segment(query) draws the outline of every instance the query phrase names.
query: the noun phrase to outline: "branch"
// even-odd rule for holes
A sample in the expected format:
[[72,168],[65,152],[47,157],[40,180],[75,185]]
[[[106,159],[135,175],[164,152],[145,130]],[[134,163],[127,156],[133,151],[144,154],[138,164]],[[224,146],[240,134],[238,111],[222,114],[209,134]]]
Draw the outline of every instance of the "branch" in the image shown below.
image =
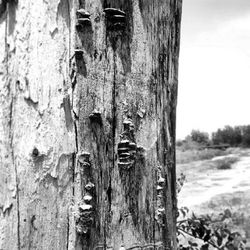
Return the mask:
[[180,224],[186,222],[187,222],[191,219],[184,219],[186,220],[182,220],[175,222]]
[[[190,236],[194,238],[197,238],[204,241],[204,240],[198,237],[196,237],[182,229],[178,227],[177,228],[177,229]],[[216,245],[212,242],[211,241],[207,241],[207,243],[216,248],[220,250],[222,249]]]

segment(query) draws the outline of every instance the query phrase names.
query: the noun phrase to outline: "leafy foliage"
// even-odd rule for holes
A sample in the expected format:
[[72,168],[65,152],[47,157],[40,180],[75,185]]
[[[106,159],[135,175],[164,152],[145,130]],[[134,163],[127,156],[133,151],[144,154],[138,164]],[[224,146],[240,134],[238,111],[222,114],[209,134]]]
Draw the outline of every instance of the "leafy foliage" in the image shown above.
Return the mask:
[[208,215],[197,217],[194,213],[188,218],[188,208],[181,208],[179,214],[183,216],[184,219],[177,221],[177,229],[178,241],[179,245],[178,250],[208,250],[212,249],[229,250],[246,250],[245,245],[246,241],[239,232],[231,230],[229,225],[233,215],[229,209],[227,209],[216,218],[212,218]]
[[186,177],[182,172],[180,176],[177,180],[176,183],[177,194],[178,193],[181,191],[181,190],[183,186],[186,179]]
[[[215,249],[224,250],[246,250],[246,244],[245,233],[247,233],[243,231],[237,230],[232,226],[241,224],[244,219],[244,215],[236,212],[232,213],[230,209],[226,209],[221,213],[217,215],[207,215],[197,216],[192,212],[190,216],[190,210],[186,207],[182,207],[178,209],[176,228],[177,228],[177,232],[178,250],[211,250]],[[182,172],[180,176],[177,180],[177,193],[180,192],[186,180],[186,176]]]

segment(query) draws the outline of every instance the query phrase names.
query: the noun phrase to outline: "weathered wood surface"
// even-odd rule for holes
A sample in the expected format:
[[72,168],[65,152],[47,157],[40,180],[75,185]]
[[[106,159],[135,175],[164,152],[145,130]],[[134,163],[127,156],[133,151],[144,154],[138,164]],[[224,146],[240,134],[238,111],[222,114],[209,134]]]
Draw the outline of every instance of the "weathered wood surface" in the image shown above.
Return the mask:
[[[124,249],[175,249],[175,222],[176,206],[175,183],[175,127],[181,0],[125,0],[45,1],[20,1],[7,3],[4,11],[0,7],[0,42],[1,46],[0,93],[1,110],[0,115],[0,162],[0,249]],[[111,7],[125,11],[118,18],[121,25],[117,25],[112,11],[104,10]],[[76,15],[77,10],[83,8],[91,15],[84,15],[88,20],[79,20],[81,13]]]

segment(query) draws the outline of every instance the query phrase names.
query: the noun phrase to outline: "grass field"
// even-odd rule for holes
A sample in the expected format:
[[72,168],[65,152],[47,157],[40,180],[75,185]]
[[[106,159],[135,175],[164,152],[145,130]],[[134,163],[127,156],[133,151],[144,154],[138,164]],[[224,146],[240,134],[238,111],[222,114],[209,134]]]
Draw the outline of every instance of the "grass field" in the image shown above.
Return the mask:
[[182,148],[178,148],[177,146],[176,153],[176,158],[177,164],[182,164],[191,162],[195,161],[208,160],[218,156],[222,156],[230,154],[232,154],[233,150],[232,148],[226,149],[228,150],[210,149],[205,149],[201,150],[197,149],[191,149],[183,150]]

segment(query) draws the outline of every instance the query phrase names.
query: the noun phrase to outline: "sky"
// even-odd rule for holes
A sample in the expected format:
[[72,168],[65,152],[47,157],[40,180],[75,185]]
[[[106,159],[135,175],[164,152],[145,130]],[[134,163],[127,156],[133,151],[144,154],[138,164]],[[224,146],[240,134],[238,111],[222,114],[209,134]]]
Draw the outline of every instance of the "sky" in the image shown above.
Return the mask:
[[184,0],[183,4],[180,57],[179,62],[179,79],[178,94],[177,117],[177,139],[183,139],[194,129],[210,133],[227,125],[233,126],[250,124],[250,14],[250,0]]

